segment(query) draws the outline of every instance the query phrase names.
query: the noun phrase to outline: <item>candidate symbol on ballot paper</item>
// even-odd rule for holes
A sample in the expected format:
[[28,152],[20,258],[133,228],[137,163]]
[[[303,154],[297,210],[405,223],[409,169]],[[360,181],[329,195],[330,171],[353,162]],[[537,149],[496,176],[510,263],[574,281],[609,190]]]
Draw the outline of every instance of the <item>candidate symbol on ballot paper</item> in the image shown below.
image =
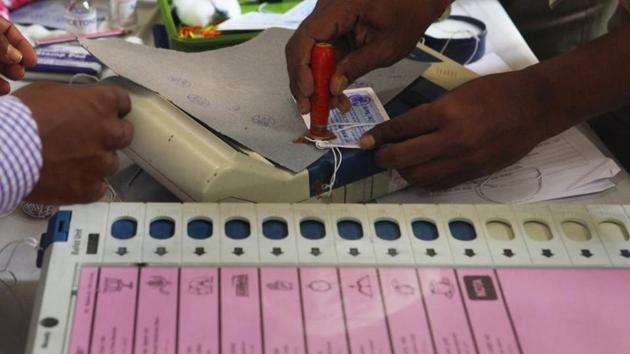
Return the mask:
[[391,283],[393,288],[398,294],[407,296],[412,295],[414,295],[415,291],[414,287],[408,284],[402,283],[397,279],[393,279]]
[[474,300],[496,300],[498,299],[496,290],[492,278],[489,276],[482,275],[478,276],[464,276],[463,279],[469,299]]
[[199,276],[194,278],[189,281],[188,290],[190,294],[199,296],[212,294],[214,286],[214,278],[210,276]]
[[432,280],[430,283],[430,292],[435,295],[440,295],[445,297],[449,299],[453,298],[455,291],[454,285],[452,283],[449,278],[443,277],[438,280]]
[[271,290],[280,291],[289,291],[293,290],[293,285],[291,282],[282,280],[277,280],[273,282],[271,282],[266,284],[266,287]]
[[248,274],[239,274],[232,276],[232,286],[234,287],[235,291],[235,295],[238,297],[249,297],[249,278]]
[[326,292],[332,289],[332,285],[333,284],[328,281],[324,280],[314,280],[309,283],[308,283],[307,287],[311,290],[317,292]]
[[158,275],[152,275],[147,282],[147,285],[165,295],[169,295],[170,293],[170,289],[171,283],[169,280],[162,276]]
[[350,288],[354,288],[355,289],[361,294],[368,297],[372,298],[373,296],[373,292],[371,282],[369,275],[365,275],[357,280],[354,284],[349,285]]
[[132,289],[133,286],[133,282],[130,282],[126,283],[121,279],[119,278],[105,277],[104,281],[103,292],[106,293],[110,293],[119,292],[123,290],[125,288]]

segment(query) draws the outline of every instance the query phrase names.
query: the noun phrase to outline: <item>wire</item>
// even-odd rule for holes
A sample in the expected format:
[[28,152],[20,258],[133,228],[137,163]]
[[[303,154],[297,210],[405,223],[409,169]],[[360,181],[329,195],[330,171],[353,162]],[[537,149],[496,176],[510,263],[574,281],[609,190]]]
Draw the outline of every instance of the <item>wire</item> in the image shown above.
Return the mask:
[[333,153],[333,164],[334,166],[330,181],[328,184],[323,184],[321,188],[327,191],[327,197],[331,196],[336,182],[337,174],[340,168],[343,161],[343,156],[341,150],[337,147],[332,147],[330,148]]
[[475,39],[475,47],[470,57],[462,65],[466,65],[471,62],[478,52],[481,39],[480,39],[479,35],[469,30],[465,29],[466,30],[449,31],[450,35],[451,34],[439,52],[440,54],[444,54],[449,45],[454,38],[454,36],[458,34],[463,33],[471,35],[471,37]]
[[[17,305],[17,309],[19,313],[20,323],[20,328],[26,329],[28,323],[27,314],[25,307],[21,300],[14,291],[14,287],[18,284],[18,279],[14,272],[9,269],[16,252],[20,245],[27,245],[35,249],[39,247],[37,239],[33,237],[29,237],[22,240],[14,240],[4,245],[0,250],[0,256],[12,247],[14,247],[9,251],[9,255],[4,265],[0,270],[0,275],[6,273],[11,277],[12,285],[8,282],[0,277],[0,284],[6,289],[10,296],[15,302]],[[25,333],[24,329],[19,331],[19,333]]]
[[36,238],[30,237],[23,240],[15,240],[8,243],[3,246],[0,250],[0,256],[5,252],[12,246],[14,247],[9,251],[9,255],[4,265],[0,270],[0,274],[7,272],[12,278],[14,282],[14,286],[17,282],[17,278],[12,271],[8,270],[11,263],[19,246],[23,244],[27,245],[33,248],[39,248],[39,243]]
[[315,147],[322,150],[326,149],[330,149],[333,155],[333,170],[330,181],[326,184],[322,184],[322,188],[326,193],[327,196],[331,196],[336,180],[337,174],[340,168],[343,161],[343,155],[339,147],[333,146],[325,146],[320,143],[323,141],[313,139],[306,136],[303,138],[307,141],[314,143]]

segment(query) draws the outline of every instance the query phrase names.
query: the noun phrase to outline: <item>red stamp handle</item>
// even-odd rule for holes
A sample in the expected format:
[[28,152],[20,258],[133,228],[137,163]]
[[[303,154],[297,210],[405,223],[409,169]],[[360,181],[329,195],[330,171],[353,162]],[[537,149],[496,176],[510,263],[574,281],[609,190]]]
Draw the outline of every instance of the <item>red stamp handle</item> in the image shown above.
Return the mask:
[[307,135],[313,139],[326,140],[334,138],[334,134],[327,130],[329,116],[331,95],[330,92],[330,81],[336,66],[335,48],[330,44],[326,43],[318,43],[313,46],[311,56],[311,69],[314,81],[314,92],[310,99],[311,107],[311,126]]

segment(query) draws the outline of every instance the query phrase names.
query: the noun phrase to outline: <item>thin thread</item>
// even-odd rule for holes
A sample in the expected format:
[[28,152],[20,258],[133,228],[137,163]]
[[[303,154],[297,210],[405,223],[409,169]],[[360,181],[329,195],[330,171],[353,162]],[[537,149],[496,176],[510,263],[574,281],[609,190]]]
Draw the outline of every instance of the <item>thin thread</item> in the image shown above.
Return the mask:
[[[336,180],[337,174],[341,166],[343,160],[343,156],[341,150],[337,147],[331,147],[333,154],[334,160],[334,167],[330,182],[327,184],[321,185],[323,189],[327,190],[327,196],[330,197],[332,193]],[[338,158],[337,156],[338,153]]]
[[[7,290],[10,295],[17,304],[18,308],[19,316],[21,324],[20,328],[27,329],[27,316],[26,312],[25,307],[21,300],[14,291],[12,286],[10,286],[7,282],[0,278],[0,282]],[[18,331],[21,335],[22,338],[24,338],[25,332],[23,331]],[[15,280],[16,285],[18,280]],[[12,276],[15,278],[11,271]]]
[[[0,256],[12,246],[13,246],[6,261],[4,265],[0,270],[0,276],[2,273],[6,273],[11,277],[12,285],[0,277],[0,282],[6,289],[17,305],[22,328],[26,329],[28,321],[24,305],[21,300],[14,291],[13,287],[17,285],[18,281],[17,277],[13,271],[8,270],[14,257],[16,252],[20,245],[24,244],[36,249],[39,247],[37,239],[33,237],[30,237],[23,240],[14,240],[4,245],[0,250]],[[18,332],[23,333],[23,330]]]
[[33,248],[38,248],[38,241],[33,237],[22,240],[15,240],[8,243],[3,246],[0,250],[0,256],[10,248],[8,247],[14,246],[10,252],[6,262],[2,268],[0,268],[0,274],[4,272],[8,272],[15,279],[14,274],[10,271],[8,269],[10,265],[19,246],[23,244],[27,245]]
[[332,146],[325,146],[320,144],[323,142],[304,136],[305,140],[314,143],[315,147],[319,149],[330,149],[333,155],[333,172],[330,181],[326,184],[322,184],[322,189],[326,191],[326,196],[331,196],[336,180],[337,174],[343,161],[343,156],[341,151],[338,147]]
[[451,34],[451,35],[447,40],[440,51],[439,50],[440,54],[444,54],[449,45],[454,38],[455,35],[458,34],[463,33],[471,35],[474,40],[475,38],[475,47],[473,52],[469,58],[464,62],[464,66],[470,63],[477,53],[479,49],[480,40],[479,35],[469,30],[465,29],[466,30],[448,31],[444,31],[446,32]]
[[[315,147],[319,149],[330,149],[333,155],[333,172],[330,181],[326,184],[322,184],[322,188],[325,192],[327,197],[331,196],[336,182],[337,176],[343,161],[343,156],[342,152],[338,146],[331,146],[325,145],[325,142],[313,139],[305,136],[305,140],[314,143]],[[339,122],[335,123],[331,122],[328,126],[343,126],[343,128],[332,130],[335,134],[343,131],[360,127],[367,127],[365,126],[373,127],[377,123],[366,123],[344,122]]]

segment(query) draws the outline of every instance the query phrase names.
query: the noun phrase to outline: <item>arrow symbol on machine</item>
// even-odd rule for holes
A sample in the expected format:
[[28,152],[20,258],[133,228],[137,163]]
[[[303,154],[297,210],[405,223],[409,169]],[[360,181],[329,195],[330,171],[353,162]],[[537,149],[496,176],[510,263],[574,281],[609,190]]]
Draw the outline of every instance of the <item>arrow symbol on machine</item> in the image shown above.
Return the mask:
[[621,251],[620,249],[620,255],[625,258],[630,258],[630,250],[626,249],[622,249]]
[[349,253],[351,255],[355,257],[360,255],[360,253],[358,249],[356,248],[350,248]]
[[164,256],[167,252],[166,248],[164,247],[157,247],[155,253],[156,254],[160,256]]
[[510,249],[504,249],[503,251],[503,255],[509,258],[513,257],[516,254]]
[[582,249],[581,251],[581,255],[587,258],[589,258],[593,256],[594,255],[590,250],[586,249]]
[[119,247],[115,253],[121,256],[123,256],[128,253],[127,248],[125,247]]
[[429,248],[426,250],[426,254],[430,257],[434,257],[438,254],[437,253],[433,248]]
[[273,248],[271,253],[275,256],[279,256],[283,254],[283,253],[282,249],[278,247],[275,247]]
[[233,251],[233,254],[237,256],[241,256],[245,253],[243,249],[240,247],[235,247]]
[[393,257],[395,257],[399,254],[397,250],[398,249],[393,248],[389,248],[387,254]]
[[475,256],[476,254],[473,249],[465,249],[465,252],[464,253],[466,256],[471,258]]
[[206,253],[204,247],[196,247],[194,253],[199,256],[201,256]]
[[550,258],[554,256],[552,255],[554,255],[550,249],[543,249],[542,251],[542,255],[545,257]]
[[314,248],[311,248],[310,254],[311,254],[316,257],[322,254],[321,250],[317,247],[312,247]]

